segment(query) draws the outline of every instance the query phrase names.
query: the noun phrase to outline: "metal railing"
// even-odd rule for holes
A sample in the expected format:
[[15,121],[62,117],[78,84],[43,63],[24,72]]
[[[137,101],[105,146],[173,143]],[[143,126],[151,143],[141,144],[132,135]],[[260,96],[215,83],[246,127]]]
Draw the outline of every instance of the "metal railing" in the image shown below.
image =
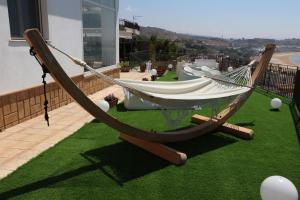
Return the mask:
[[286,65],[274,64],[270,63],[267,70],[263,76],[257,83],[261,88],[268,92],[272,92],[285,97],[292,99],[294,95],[295,83],[296,79],[296,75],[300,68],[296,66],[290,66]]
[[294,93],[293,100],[295,103],[299,111],[300,111],[300,70],[298,70],[296,74],[295,82]]

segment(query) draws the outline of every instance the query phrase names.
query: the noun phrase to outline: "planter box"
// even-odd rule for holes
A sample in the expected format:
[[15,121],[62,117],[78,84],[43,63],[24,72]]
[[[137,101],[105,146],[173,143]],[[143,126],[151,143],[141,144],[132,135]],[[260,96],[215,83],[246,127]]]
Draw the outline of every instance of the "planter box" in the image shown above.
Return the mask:
[[121,72],[129,72],[130,71],[130,67],[121,67],[120,71],[121,69]]

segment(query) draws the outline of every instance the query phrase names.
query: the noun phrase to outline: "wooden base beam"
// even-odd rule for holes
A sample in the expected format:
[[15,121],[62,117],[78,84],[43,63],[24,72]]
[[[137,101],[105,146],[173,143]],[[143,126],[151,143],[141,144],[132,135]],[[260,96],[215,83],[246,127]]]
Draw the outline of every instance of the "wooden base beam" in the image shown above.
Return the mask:
[[[252,139],[254,136],[254,132],[253,130],[248,128],[242,127],[233,124],[227,123],[225,123],[216,130],[218,130],[225,133],[245,139]],[[192,122],[200,124],[206,122],[210,120],[210,118],[208,117],[196,114],[197,115],[193,115],[192,120]],[[212,119],[215,120],[217,119]]]
[[187,157],[185,153],[180,152],[165,145],[159,143],[151,142],[133,137],[123,133],[120,133],[120,138],[126,141],[143,149],[151,153],[168,161],[176,165],[179,165],[184,164],[187,159]]

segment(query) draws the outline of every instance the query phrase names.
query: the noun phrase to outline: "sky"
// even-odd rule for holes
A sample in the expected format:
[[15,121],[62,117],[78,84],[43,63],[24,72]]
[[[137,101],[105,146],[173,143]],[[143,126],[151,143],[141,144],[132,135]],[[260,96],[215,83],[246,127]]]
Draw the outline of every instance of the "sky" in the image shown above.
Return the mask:
[[272,38],[276,39],[295,38],[300,38],[300,0],[119,0],[119,17],[133,21],[133,16],[142,16],[140,17],[135,17],[135,21],[144,26],[150,26],[162,28],[180,33],[185,33],[204,36],[211,36],[227,38]]

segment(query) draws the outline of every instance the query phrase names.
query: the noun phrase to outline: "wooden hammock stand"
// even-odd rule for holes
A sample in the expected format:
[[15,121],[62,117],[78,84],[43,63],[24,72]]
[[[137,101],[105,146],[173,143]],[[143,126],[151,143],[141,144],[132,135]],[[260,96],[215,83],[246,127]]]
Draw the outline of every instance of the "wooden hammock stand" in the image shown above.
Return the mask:
[[[170,132],[165,133],[161,132],[148,131],[136,128],[115,119],[103,111],[86,96],[74,83],[68,76],[50,51],[45,41],[37,29],[29,29],[24,32],[24,37],[30,46],[35,56],[42,66],[71,97],[88,112],[97,119],[105,123],[109,126],[121,132],[120,138],[133,144],[164,159],[169,161],[174,164],[179,165],[184,163],[187,158],[186,154],[166,146],[162,143],[188,140],[206,134],[210,133],[215,130],[225,131],[238,136],[248,139],[253,138],[253,131],[248,129],[225,123],[243,104],[252,93],[255,88],[251,88],[248,92],[238,96],[222,111],[214,119],[206,118],[195,114],[191,120],[200,124],[199,125],[189,129]],[[252,76],[253,83],[260,78],[267,68],[269,62],[276,46],[272,44],[268,44]]]

